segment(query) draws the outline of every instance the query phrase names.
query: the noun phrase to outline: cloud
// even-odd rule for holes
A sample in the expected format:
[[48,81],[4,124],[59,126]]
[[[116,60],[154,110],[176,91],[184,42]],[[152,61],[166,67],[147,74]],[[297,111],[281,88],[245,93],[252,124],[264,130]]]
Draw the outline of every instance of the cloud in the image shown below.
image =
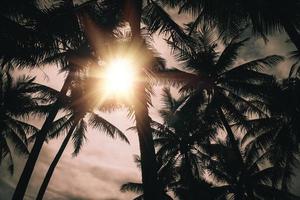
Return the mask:
[[288,59],[289,57],[289,53],[294,50],[295,50],[295,48],[292,43],[288,42],[288,38],[286,34],[282,33],[278,33],[268,37],[268,41],[264,41],[262,38],[257,37],[253,37],[246,43],[245,47],[241,49],[240,54],[240,61],[243,62],[265,57],[271,55],[279,55],[283,56],[287,59],[286,60],[278,65],[273,67],[272,69],[267,70],[267,72],[275,76],[280,79],[282,78],[286,78],[292,65],[292,61]]
[[[136,134],[130,132],[129,137],[132,144],[131,146],[123,142],[109,138],[104,134],[102,134],[97,131],[89,129],[87,136],[88,139],[79,156],[73,158],[71,154],[73,147],[70,142],[56,169],[51,180],[47,191],[45,195],[45,200],[60,199],[90,199],[105,200],[112,199],[125,200],[133,198],[136,194],[128,193],[122,193],[118,190],[122,184],[131,181],[140,181],[140,174],[138,169],[133,161],[133,154],[138,154],[138,148]],[[63,138],[50,141],[49,144],[45,144],[39,158],[29,185],[27,192],[28,197],[26,199],[34,199],[48,167],[61,143]],[[6,194],[1,196],[1,200],[7,200],[11,199],[13,188],[17,182],[25,162],[24,158],[15,159],[16,165],[16,173],[12,177],[2,171],[0,184],[1,186],[8,182],[11,184],[6,187],[1,187],[1,193]],[[125,130],[131,123],[127,118],[125,113],[119,112],[105,117],[113,123],[117,124],[120,129]],[[123,123],[116,123],[121,121]]]

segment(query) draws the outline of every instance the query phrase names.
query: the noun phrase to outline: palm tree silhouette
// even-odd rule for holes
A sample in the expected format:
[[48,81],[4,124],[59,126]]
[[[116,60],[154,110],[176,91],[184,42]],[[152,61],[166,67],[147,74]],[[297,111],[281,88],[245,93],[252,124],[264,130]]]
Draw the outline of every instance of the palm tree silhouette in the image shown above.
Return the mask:
[[[153,139],[152,130],[150,124],[151,120],[149,114],[148,106],[150,102],[149,94],[147,90],[147,83],[143,82],[138,82],[135,86],[135,98],[133,108],[136,122],[136,126],[139,140],[141,160],[142,181],[143,185],[144,197],[145,200],[161,199],[162,194],[160,192],[157,174],[157,170],[158,168],[156,160]],[[134,46],[139,49],[139,53],[147,55],[146,46],[143,40],[141,34],[141,25],[143,6],[143,0],[126,0],[123,4],[123,8],[125,20],[129,22],[131,28],[132,36],[132,42]],[[143,77],[147,77],[144,67],[151,64],[148,57],[146,60],[140,63],[139,62],[138,76]]]
[[[204,190],[202,190],[203,194],[199,193],[201,182],[205,183],[205,181],[200,177],[203,172],[202,163],[203,160],[201,150],[201,144],[210,144],[210,138],[216,134],[216,130],[208,124],[204,122],[203,117],[199,111],[192,106],[183,108],[180,107],[188,97],[182,95],[179,99],[175,99],[171,94],[169,89],[164,89],[162,94],[163,98],[163,108],[159,111],[164,123],[163,125],[158,123],[153,124],[156,137],[154,141],[158,148],[157,153],[158,160],[162,161],[165,169],[166,167],[176,168],[179,178],[176,179],[177,188],[173,186],[174,190],[180,193],[181,199],[196,199],[205,196]],[[207,194],[206,195],[209,198]]]
[[[181,110],[181,106],[187,97],[183,96],[178,99],[172,97],[170,90],[166,88],[163,91],[163,107],[160,111],[161,116],[164,122],[165,123],[161,124],[152,120],[151,127],[153,128],[154,142],[157,148],[157,159],[159,164],[158,177],[160,186],[164,199],[172,199],[168,193],[172,192],[180,199],[197,199],[199,198],[212,199],[217,196],[215,195],[216,191],[212,191],[210,186],[201,176],[203,171],[205,155],[201,152],[200,146],[209,144],[210,138],[214,136],[216,132],[213,127],[210,127],[206,125],[197,109],[191,108],[185,108]],[[138,183],[129,182],[122,185],[121,190],[122,192],[130,191],[139,193],[143,192],[142,184]],[[143,194],[134,199],[143,199]],[[136,130],[136,126],[130,129]]]
[[[159,166],[160,170],[158,172],[158,180],[160,191],[162,196],[161,197],[162,200],[173,200],[169,193],[171,184],[175,181],[176,176],[174,167],[171,171],[170,166],[166,168],[163,166],[163,162],[158,161]],[[123,184],[120,189],[121,192],[132,192],[140,194],[140,195],[134,198],[134,200],[144,200],[145,198],[144,193],[143,195],[144,188],[142,183],[130,182],[126,182],[128,183]],[[137,165],[137,167],[141,168],[141,161],[139,156],[135,156],[135,161]],[[137,129],[134,126],[135,130]]]
[[[278,173],[277,166],[267,166],[264,164],[265,160],[265,153],[257,154],[256,146],[251,144],[247,145],[244,150],[240,150],[240,155],[236,157],[236,152],[228,142],[219,140],[214,144],[211,145],[206,148],[207,153],[210,160],[207,165],[207,169],[216,186],[220,193],[222,191],[221,196],[233,199],[272,199],[276,198],[283,199],[298,199],[300,198],[287,192],[273,188],[271,183],[275,173]],[[238,158],[242,156],[242,160]]]
[[105,133],[109,136],[113,138],[117,136],[125,142],[129,143],[129,142],[125,135],[116,127],[99,115],[100,114],[95,113],[95,109],[101,110],[105,109],[106,111],[111,105],[108,107],[103,103],[104,106],[100,105],[99,107],[97,104],[101,99],[99,90],[93,79],[93,84],[94,85],[88,84],[91,80],[87,80],[90,78],[77,77],[72,84],[70,97],[66,96],[63,101],[67,109],[71,112],[67,114],[68,120],[63,123],[63,126],[59,127],[49,135],[50,138],[57,137],[60,132],[65,129],[68,129],[68,132],[59,149],[55,157],[49,167],[41,186],[36,199],[42,199],[46,191],[48,185],[56,167],[70,139],[72,138],[74,145],[74,150],[73,155],[76,156],[79,152],[83,144],[86,137],[86,133],[88,125],[100,131]]
[[[98,11],[101,6],[86,4],[83,6],[78,6],[74,8],[73,1],[67,1],[57,5],[52,9],[45,10],[42,15],[38,15],[34,29],[34,31],[39,33],[43,36],[42,38],[46,37],[51,48],[38,48],[38,52],[44,56],[38,57],[39,59],[35,61],[35,65],[42,63],[59,63],[63,71],[67,71],[68,74],[64,82],[59,96],[56,101],[52,106],[51,110],[35,140],[32,150],[26,163],[16,188],[13,199],[18,199],[23,198],[40,151],[45,140],[48,132],[50,130],[55,117],[59,111],[62,97],[65,96],[71,85],[75,73],[83,68],[88,66],[88,62],[95,62],[95,59],[91,51],[90,47],[85,39],[83,30],[81,30],[81,24],[77,23],[81,20],[73,13],[85,12],[85,9],[94,10],[93,17],[103,20],[100,16],[102,16],[103,10]],[[110,26],[114,24],[104,20],[104,24],[108,23]],[[103,9],[109,10],[110,6],[105,6]],[[37,41],[43,44],[43,41]],[[98,21],[100,25],[102,21]],[[35,58],[35,54],[31,55]],[[93,8],[99,8],[96,10]]]
[[[78,153],[84,141],[86,129],[88,125],[101,130],[113,137],[118,134],[123,140],[127,141],[125,136],[111,124],[101,117],[94,109],[110,109],[112,104],[98,106],[96,100],[101,96],[90,90],[95,89],[90,78],[80,76],[95,66],[99,67],[98,60],[105,60],[105,52],[114,38],[116,29],[126,21],[130,25],[132,36],[131,42],[144,60],[138,59],[137,77],[143,81],[137,81],[134,89],[135,95],[131,103],[135,117],[140,147],[141,159],[142,183],[129,183],[121,189],[144,192],[138,199],[172,199],[168,192],[172,191],[179,199],[197,199],[201,197],[207,199],[298,199],[289,193],[289,187],[299,152],[299,77],[298,62],[293,66],[288,79],[278,82],[271,75],[267,75],[263,70],[272,67],[283,60],[282,56],[273,55],[240,64],[239,52],[249,39],[242,38],[240,32],[251,27],[254,33],[264,36],[284,30],[299,51],[300,47],[299,26],[299,2],[295,0],[282,1],[276,0],[223,2],[214,0],[206,1],[166,1],[118,0],[88,1],[80,5],[74,5],[72,0],[44,5],[33,0],[23,2],[16,0],[5,0],[0,9],[0,25],[6,29],[0,33],[1,90],[0,139],[0,161],[6,157],[10,163],[10,170],[13,171],[12,152],[7,140],[12,140],[17,150],[27,155],[27,136],[33,134],[34,143],[14,194],[13,200],[23,199],[32,173],[44,141],[56,137],[63,132],[67,133],[62,145],[52,163],[41,187],[37,198],[42,199],[57,164],[72,137],[75,147],[74,154]],[[38,67],[45,64],[57,64],[67,76],[59,93],[44,86],[33,83],[34,79],[25,78],[14,81],[7,69],[18,67]],[[150,36],[154,33],[165,34],[176,58],[183,66],[182,70],[175,69],[155,68],[155,60],[141,31],[141,22],[145,25],[145,29]],[[151,103],[151,87],[149,83],[154,80],[179,86],[180,99],[173,98],[168,90],[164,90],[164,109],[159,111],[165,123],[160,124],[151,120],[148,108]],[[198,18],[182,29],[160,5],[178,6],[181,12],[191,13]],[[21,120],[32,114],[48,115],[40,131]],[[224,141],[212,140],[218,130],[224,130],[227,135]],[[213,187],[204,180],[202,170],[207,170],[213,178]],[[55,121],[55,117],[63,107],[67,114]],[[234,126],[246,132],[235,131]],[[298,52],[294,52],[294,57],[299,57]],[[158,151],[155,155],[155,144]]]
[[[299,98],[296,93],[299,93],[299,79],[296,77],[290,77],[278,83],[276,81],[273,86],[269,88],[269,90],[266,94],[265,104],[269,115],[264,118],[250,120],[251,128],[244,137],[243,143],[245,143],[252,139],[251,143],[257,147],[260,151],[264,150],[269,152],[268,157],[270,161],[274,166],[278,166],[279,174],[278,172],[279,177],[274,177],[273,186],[288,192],[292,177],[297,163],[299,162],[297,156],[299,153],[299,109]],[[278,182],[275,182],[276,178],[281,180],[281,183],[278,187]]]
[[32,115],[38,115],[42,116],[47,113],[48,107],[40,105],[41,101],[49,101],[47,87],[33,82],[35,78],[27,76],[21,76],[15,79],[12,76],[10,71],[4,68],[0,72],[0,79],[1,85],[0,100],[1,104],[0,108],[1,112],[0,119],[1,123],[0,127],[1,131],[0,137],[1,137],[0,151],[1,153],[0,162],[6,157],[8,157],[9,165],[9,169],[12,174],[14,170],[12,152],[11,148],[7,141],[10,140],[13,144],[18,153],[26,155],[29,153],[27,148],[28,142],[27,137],[35,133],[39,130],[36,127],[23,121],[27,119]]
[[219,30],[227,35],[235,34],[238,29],[246,24],[250,23],[255,34],[268,35],[273,33],[277,33],[283,30],[286,32],[290,39],[299,51],[300,49],[300,38],[298,30],[299,28],[299,2],[296,0],[285,1],[279,0],[248,1],[238,1],[226,2],[217,0],[199,1],[196,0],[192,1],[175,1],[161,0],[162,4],[174,7],[176,6],[180,8],[180,12],[186,12],[198,16],[193,27],[196,27],[203,22],[219,27]]
[[263,92],[266,86],[273,82],[273,77],[259,71],[267,67],[272,67],[283,59],[281,56],[274,55],[244,63],[240,65],[235,65],[238,55],[238,51],[245,43],[248,39],[239,40],[238,35],[226,46],[222,52],[218,52],[216,49],[218,45],[217,40],[214,40],[214,33],[208,27],[203,27],[203,30],[191,32],[191,36],[194,40],[192,48],[188,45],[182,47],[174,42],[169,42],[174,49],[175,54],[178,60],[183,63],[183,68],[189,72],[183,72],[177,69],[172,70],[171,73],[176,72],[183,75],[180,78],[180,91],[189,93],[189,98],[183,103],[195,107],[202,105],[207,105],[205,109],[207,123],[212,123],[216,126],[222,128],[224,127],[231,145],[235,146],[238,153],[238,145],[234,134],[230,126],[229,122],[247,125],[247,120],[244,113],[256,113],[259,115],[266,115],[259,104],[250,103],[250,99],[262,98]]
[[[148,110],[149,100],[149,96],[147,89],[147,83],[140,82],[136,86],[137,93],[134,107],[134,111],[140,147],[141,157],[141,167],[144,196],[145,200],[160,199],[159,188],[157,188],[158,184],[157,170],[158,168],[156,163],[154,146],[150,123],[151,121]],[[141,0],[133,0],[135,1],[126,0],[123,4],[123,9],[125,20],[129,22],[131,28],[133,44],[140,49],[141,55],[148,55],[141,33],[141,21],[146,25],[146,29],[151,34],[159,30],[161,32],[170,33],[173,40],[185,41],[185,35],[181,29],[163,9],[153,1],[149,1],[145,2]],[[150,58],[142,63],[140,63],[139,76],[142,77],[148,77],[143,66],[151,65]],[[170,78],[163,75],[159,75],[156,70],[155,75],[165,79]]]

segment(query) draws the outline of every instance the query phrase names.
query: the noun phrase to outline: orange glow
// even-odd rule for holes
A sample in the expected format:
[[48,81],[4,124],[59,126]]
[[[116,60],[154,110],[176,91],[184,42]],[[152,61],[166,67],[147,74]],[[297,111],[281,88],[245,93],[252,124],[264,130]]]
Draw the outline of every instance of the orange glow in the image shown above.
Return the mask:
[[104,89],[106,96],[108,96],[129,97],[132,92],[135,80],[135,75],[134,64],[130,59],[126,58],[113,58],[106,66],[103,74],[104,84]]

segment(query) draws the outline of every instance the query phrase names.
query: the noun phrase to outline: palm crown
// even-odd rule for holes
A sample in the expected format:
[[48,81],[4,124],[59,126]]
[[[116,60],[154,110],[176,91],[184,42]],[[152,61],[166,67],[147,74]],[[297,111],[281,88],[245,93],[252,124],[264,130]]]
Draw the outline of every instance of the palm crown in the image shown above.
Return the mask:
[[17,151],[22,154],[28,154],[27,144],[28,144],[27,138],[38,131],[36,127],[28,123],[23,122],[33,115],[39,115],[43,116],[47,113],[48,107],[47,105],[42,105],[41,103],[49,101],[49,97],[51,96],[51,90],[45,86],[35,83],[33,78],[26,76],[22,76],[14,79],[9,71],[2,69],[0,73],[1,91],[0,99],[1,105],[0,110],[1,108],[1,146],[0,144],[1,152],[1,160],[6,157],[8,157],[11,172],[13,172],[13,166],[12,147],[8,141],[12,141],[12,143]]

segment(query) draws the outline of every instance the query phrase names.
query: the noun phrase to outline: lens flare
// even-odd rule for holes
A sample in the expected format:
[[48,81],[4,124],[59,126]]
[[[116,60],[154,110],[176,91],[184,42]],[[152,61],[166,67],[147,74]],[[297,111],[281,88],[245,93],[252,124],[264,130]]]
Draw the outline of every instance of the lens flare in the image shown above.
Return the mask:
[[122,58],[116,58],[109,62],[106,68],[106,70],[104,74],[105,82],[105,90],[108,95],[117,95],[117,96],[129,94],[133,88],[134,81],[135,75],[133,67],[133,63],[128,59]]

